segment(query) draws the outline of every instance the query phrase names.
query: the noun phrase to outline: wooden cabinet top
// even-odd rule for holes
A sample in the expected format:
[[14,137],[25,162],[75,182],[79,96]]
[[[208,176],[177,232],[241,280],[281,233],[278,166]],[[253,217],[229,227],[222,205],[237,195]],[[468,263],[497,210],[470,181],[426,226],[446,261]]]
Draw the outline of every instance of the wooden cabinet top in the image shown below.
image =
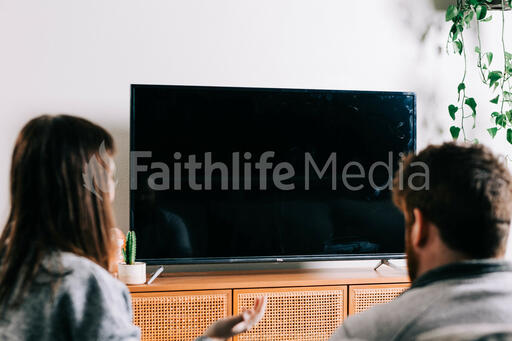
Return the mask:
[[398,283],[408,283],[409,279],[405,269],[399,269],[383,268],[376,271],[370,268],[348,268],[344,269],[322,269],[298,270],[241,271],[174,273],[164,273],[150,285],[128,285],[130,292],[151,292],[197,290],[232,289],[290,287],[336,285],[373,284]]

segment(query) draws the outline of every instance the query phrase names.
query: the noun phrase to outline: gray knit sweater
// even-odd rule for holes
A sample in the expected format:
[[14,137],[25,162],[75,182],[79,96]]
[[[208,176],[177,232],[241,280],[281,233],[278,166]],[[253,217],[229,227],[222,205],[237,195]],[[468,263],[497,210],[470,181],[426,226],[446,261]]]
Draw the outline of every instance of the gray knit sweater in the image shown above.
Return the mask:
[[[134,341],[140,339],[140,329],[132,324],[130,295],[125,285],[114,278],[101,267],[89,260],[71,253],[55,253],[43,261],[43,266],[28,294],[18,308],[11,308],[0,316],[0,340],[32,340],[36,341],[81,340],[114,340]],[[52,283],[57,284],[52,290]]]
[[353,340],[404,340],[512,340],[512,263],[498,260],[475,260],[446,265],[430,271],[418,278],[412,285],[410,289],[388,304],[380,305],[360,314],[348,318],[332,337],[330,341]]

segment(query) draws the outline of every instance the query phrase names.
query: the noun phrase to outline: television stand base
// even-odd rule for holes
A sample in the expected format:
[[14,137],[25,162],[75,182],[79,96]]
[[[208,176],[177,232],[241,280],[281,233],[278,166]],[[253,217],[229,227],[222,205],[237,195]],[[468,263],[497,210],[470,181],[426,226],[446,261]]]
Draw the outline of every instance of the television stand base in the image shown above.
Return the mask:
[[381,259],[379,263],[374,267],[374,271],[376,271],[383,265],[389,266],[390,267],[394,269],[398,269],[399,267],[389,261],[389,259]]

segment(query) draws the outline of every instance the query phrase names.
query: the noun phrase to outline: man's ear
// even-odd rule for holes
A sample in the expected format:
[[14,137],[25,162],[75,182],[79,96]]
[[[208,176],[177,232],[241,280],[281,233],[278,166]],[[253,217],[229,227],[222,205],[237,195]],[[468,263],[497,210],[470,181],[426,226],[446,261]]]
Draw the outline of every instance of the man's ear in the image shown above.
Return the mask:
[[426,245],[429,239],[431,231],[429,222],[425,218],[422,212],[418,208],[414,208],[413,211],[414,219],[414,223],[412,227],[413,230],[411,236],[411,241],[415,247],[420,248]]

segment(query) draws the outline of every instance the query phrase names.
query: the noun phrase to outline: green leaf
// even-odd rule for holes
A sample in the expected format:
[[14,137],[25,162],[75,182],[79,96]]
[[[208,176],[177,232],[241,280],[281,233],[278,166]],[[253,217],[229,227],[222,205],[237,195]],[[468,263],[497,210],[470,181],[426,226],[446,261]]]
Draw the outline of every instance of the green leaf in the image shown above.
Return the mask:
[[479,47],[477,45],[475,48],[475,52],[479,54],[481,53],[481,51]]
[[458,54],[462,54],[463,49],[463,45],[462,41],[458,40],[457,40],[453,42],[454,51],[458,53]]
[[503,100],[507,102],[512,102],[512,93],[507,91],[503,91]]
[[451,37],[452,40],[456,40],[458,37],[458,33],[457,29],[456,24],[453,24],[450,29],[450,33]]
[[505,128],[506,127],[507,119],[506,115],[502,114],[500,114],[496,117],[495,122],[496,124]]
[[487,57],[488,65],[490,66],[492,62],[493,58],[493,53],[491,52],[487,52],[486,54],[485,52],[486,59]]
[[453,24],[450,30],[450,32],[452,36],[452,40],[456,40],[461,32],[463,32],[463,26],[459,24]]
[[505,114],[509,122],[512,122],[512,110],[510,110],[505,113]]
[[510,129],[507,129],[507,137],[506,135],[507,140],[511,145],[512,143],[512,129],[508,128]]
[[496,104],[498,103],[499,99],[500,96],[498,94],[496,97],[490,100],[491,103]]
[[492,16],[492,15],[485,18],[480,20],[482,22],[488,22],[492,20]]
[[465,83],[460,83],[458,86],[458,90],[459,94],[462,90],[466,89]]
[[469,11],[464,18],[464,22],[465,22],[468,27],[473,18],[474,14],[474,12],[473,11]]
[[455,114],[458,110],[458,107],[454,105],[449,105],[448,110],[449,110],[449,114],[453,121],[454,119],[455,121]]
[[469,106],[472,110],[473,112],[473,116],[477,115],[476,114],[476,108],[477,104],[474,98],[470,97],[465,100],[465,104]]
[[462,91],[466,89],[466,87],[464,83],[460,83],[458,86],[458,102],[460,99],[460,95],[461,91]]
[[500,113],[498,112],[493,112],[491,115],[491,117],[495,118],[496,117],[500,115]]
[[475,11],[477,20],[483,20],[485,17],[487,13],[487,7],[484,5],[480,5],[480,4],[476,6]]
[[445,17],[446,21],[450,21],[454,19],[460,13],[455,5],[450,5],[447,10],[446,13]]
[[493,72],[489,72],[488,76],[489,82],[490,82],[489,87],[492,87],[500,78],[501,80],[502,75],[501,71],[491,71]]
[[487,129],[488,132],[490,136],[494,139],[495,135],[496,136],[498,129],[499,128],[494,127],[492,128]]
[[450,129],[450,131],[452,138],[456,140],[458,137],[460,132],[460,128],[455,126],[451,126]]
[[512,54],[508,52],[506,52],[504,53],[505,57],[505,59],[508,63],[509,62],[512,60]]

